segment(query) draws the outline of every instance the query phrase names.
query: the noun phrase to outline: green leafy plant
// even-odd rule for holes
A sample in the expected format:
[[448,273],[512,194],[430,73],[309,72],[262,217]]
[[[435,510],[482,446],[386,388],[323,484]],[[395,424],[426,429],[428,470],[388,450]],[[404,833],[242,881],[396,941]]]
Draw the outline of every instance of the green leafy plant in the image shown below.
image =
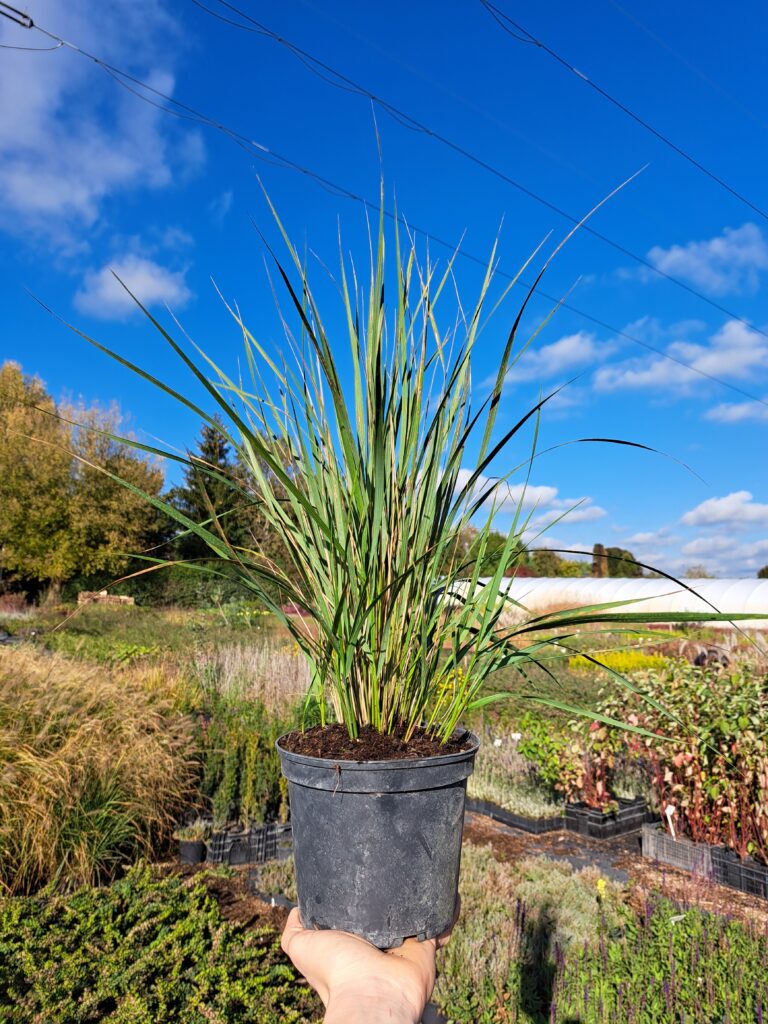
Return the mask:
[[205,1024],[225,1021],[229,1024],[305,1024],[320,1019],[321,1005],[280,951],[278,932],[266,924],[248,928],[225,921],[207,887],[216,877],[202,872],[189,881],[173,875],[161,879],[145,865],[137,865],[111,887],[85,887],[65,896],[45,892],[31,898],[0,899],[0,1024],[67,1024],[103,1021],[118,1024]]
[[569,865],[544,858],[527,858],[514,865],[497,860],[491,848],[465,845],[460,884],[463,911],[445,950],[441,953],[434,999],[452,1024],[539,1024],[549,1020],[551,992],[556,970],[557,950],[577,951],[595,946],[601,934],[601,917],[615,937],[621,935],[631,916],[621,899],[621,890],[593,869],[574,872]]
[[520,734],[506,732],[492,739],[485,736],[476,757],[474,770],[467,783],[467,794],[472,798],[489,801],[513,813],[530,818],[541,818],[554,817],[563,813],[563,800],[555,795],[553,784],[545,782],[536,770],[531,771],[531,764],[519,752]]
[[[512,320],[489,395],[474,406],[470,363],[484,322],[496,257],[494,246],[475,304],[466,315],[461,307],[456,335],[438,325],[436,306],[452,278],[452,259],[441,273],[428,261],[421,265],[413,241],[403,248],[398,222],[394,222],[394,268],[387,270],[383,212],[372,244],[371,281],[364,299],[353,265],[340,259],[339,286],[351,378],[346,387],[338,341],[332,341],[303,261],[274,214],[288,252],[289,266],[273,260],[298,326],[295,334],[286,326],[288,347],[296,356],[291,365],[274,357],[233,310],[233,317],[243,337],[249,382],[234,380],[197,346],[193,355],[135,300],[216,407],[221,421],[164,382],[93,340],[95,345],[198,415],[236,453],[237,473],[220,469],[193,455],[187,457],[131,442],[137,447],[180,463],[219,494],[223,482],[232,494],[231,512],[255,506],[290,562],[290,573],[259,547],[233,542],[227,531],[228,512],[208,501],[209,518],[201,522],[148,493],[144,497],[217,555],[222,568],[195,561],[186,564],[211,577],[232,571],[289,629],[312,669],[312,696],[326,723],[329,705],[354,739],[364,726],[410,738],[420,725],[444,743],[467,713],[499,697],[485,690],[490,675],[504,666],[526,666],[572,653],[563,645],[586,625],[638,632],[636,625],[670,617],[617,611],[612,603],[546,614],[503,626],[501,616],[513,604],[502,583],[520,559],[521,539],[531,517],[523,512],[539,413],[556,392],[549,393],[509,426],[497,423],[507,372],[536,336],[521,343],[517,336],[532,290]],[[496,513],[508,500],[515,473],[522,491],[500,551],[494,528]],[[472,545],[472,568],[450,556],[478,515],[487,516]],[[533,428],[533,440],[499,477],[490,474],[526,426]],[[479,577],[492,546],[495,568],[490,578]],[[303,612],[289,616],[277,602],[276,593]],[[499,305],[517,281],[515,276],[495,306]]]
[[518,750],[521,756],[528,760],[535,768],[536,773],[543,783],[555,791],[561,778],[562,773],[563,757],[568,747],[568,736],[552,723],[531,712],[527,712],[520,720],[520,738],[518,744]]
[[199,818],[188,824],[178,827],[174,830],[173,837],[179,841],[190,842],[196,842],[205,841],[208,837],[210,833],[210,823],[204,819]]
[[[768,756],[764,742],[768,731],[768,700],[763,673],[754,666],[737,666],[730,670],[704,669],[679,661],[670,663],[663,672],[648,672],[637,678],[638,693],[623,697],[620,704],[629,721],[647,729],[649,736],[628,738],[608,729],[611,743],[627,746],[631,755],[645,762],[663,812],[671,807],[675,830],[697,841],[720,843],[736,850],[742,857],[749,853],[768,863]],[[606,693],[601,705],[608,717],[619,713],[619,697],[614,693]]]
[[287,789],[281,773],[279,757],[275,747],[275,740],[290,728],[290,722],[269,713],[260,701],[249,697],[227,699],[219,698],[206,705],[207,711],[198,719],[198,732],[203,755],[202,794],[210,800],[215,825],[219,827],[237,819],[244,825],[287,819]]
[[605,921],[601,922],[600,942],[557,952],[551,1015],[543,1018],[556,1024],[568,1024],[575,1020],[588,1024],[617,1020],[627,1024],[677,1024],[682,1021],[728,1021],[732,1024],[754,1024],[763,1020],[768,1009],[768,937],[756,927],[747,928],[737,922],[695,909],[679,908],[665,899],[649,906],[642,917],[628,921],[624,937],[619,939]]

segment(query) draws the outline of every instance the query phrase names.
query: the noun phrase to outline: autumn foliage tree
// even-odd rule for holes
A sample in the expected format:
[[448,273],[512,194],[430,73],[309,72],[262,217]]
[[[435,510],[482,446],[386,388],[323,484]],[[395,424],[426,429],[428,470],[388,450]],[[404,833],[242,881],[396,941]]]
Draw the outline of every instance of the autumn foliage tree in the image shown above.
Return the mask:
[[149,495],[158,496],[163,484],[162,468],[98,432],[117,432],[120,418],[118,410],[57,405],[38,378],[26,376],[19,365],[8,361],[0,369],[0,572],[4,584],[51,585],[54,589],[73,577],[102,572],[117,575],[129,564],[129,553],[140,551],[157,533],[157,516],[147,502],[110,478],[103,470],[123,478]]

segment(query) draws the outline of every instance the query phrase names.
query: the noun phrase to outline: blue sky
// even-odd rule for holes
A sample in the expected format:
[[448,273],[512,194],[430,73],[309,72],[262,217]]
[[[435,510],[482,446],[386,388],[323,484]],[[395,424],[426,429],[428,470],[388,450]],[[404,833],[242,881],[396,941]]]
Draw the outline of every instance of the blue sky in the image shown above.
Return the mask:
[[[768,32],[763,6],[753,1],[723,10],[722,4],[596,0],[592,4],[499,0],[499,7],[759,208],[755,210],[716,184],[533,45],[506,35],[478,0],[374,4],[305,0],[268,4],[240,0],[240,9],[547,201],[579,218],[641,167],[643,172],[595,214],[591,228],[703,296],[697,297],[586,232],[573,237],[548,271],[542,287],[610,328],[561,308],[513,370],[504,393],[502,423],[512,423],[540,393],[575,377],[543,419],[540,447],[591,436],[625,437],[659,449],[673,457],[589,445],[566,446],[537,460],[529,496],[536,522],[549,522],[577,500],[581,505],[546,536],[550,546],[589,548],[596,542],[626,546],[644,560],[675,573],[699,564],[719,575],[751,575],[768,561],[768,490],[765,471],[768,418],[768,233],[765,161],[768,132],[764,55]],[[569,221],[434,138],[396,120],[365,97],[329,84],[272,38],[219,22],[189,0],[118,0],[108,5],[29,0],[26,9],[36,24],[231,128],[259,145],[246,151],[214,129],[170,116],[133,95],[83,56],[64,46],[40,52],[0,48],[0,263],[3,312],[0,355],[41,376],[54,395],[118,403],[135,433],[185,449],[199,431],[197,421],[70,333],[29,298],[30,290],[69,321],[175,384],[189,387],[184,374],[113,284],[112,268],[166,321],[166,303],[192,337],[225,366],[236,369],[241,344],[212,279],[262,340],[280,346],[280,334],[257,227],[273,242],[276,235],[257,181],[262,180],[297,244],[337,266],[339,238],[364,268],[367,244],[364,208],[283,165],[275,153],[373,201],[382,167],[388,199],[415,227],[485,259],[500,230],[500,272],[512,274],[544,238],[547,253],[569,231]],[[473,373],[479,395],[496,370],[505,330],[523,293],[517,289],[484,334]],[[0,43],[8,46],[53,47],[50,37],[0,21]],[[461,257],[456,262],[457,291],[469,302],[479,286],[480,267]],[[523,324],[527,332],[550,310],[551,301],[535,299]],[[321,297],[334,307],[334,292],[317,267]],[[444,260],[448,251],[432,241],[431,256]],[[238,20],[215,0],[206,5]]]

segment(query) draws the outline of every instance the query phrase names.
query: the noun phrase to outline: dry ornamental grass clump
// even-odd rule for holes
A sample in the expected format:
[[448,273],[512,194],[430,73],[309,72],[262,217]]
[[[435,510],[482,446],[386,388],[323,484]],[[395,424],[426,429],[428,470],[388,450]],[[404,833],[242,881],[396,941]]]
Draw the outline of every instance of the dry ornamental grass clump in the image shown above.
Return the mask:
[[59,657],[46,657],[26,649],[0,650],[0,888],[12,893],[30,892],[50,882],[63,886],[108,881],[127,860],[156,848],[170,837],[176,813],[190,797],[195,776],[189,726],[167,699],[147,690],[125,674],[113,674],[100,667],[90,670]]

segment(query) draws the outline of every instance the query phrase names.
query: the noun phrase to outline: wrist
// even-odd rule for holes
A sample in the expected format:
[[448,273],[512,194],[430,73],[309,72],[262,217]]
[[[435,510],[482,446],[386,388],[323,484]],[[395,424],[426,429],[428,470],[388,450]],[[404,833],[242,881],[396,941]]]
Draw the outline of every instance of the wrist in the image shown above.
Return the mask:
[[400,986],[384,980],[368,980],[364,985],[356,984],[348,985],[330,992],[323,1024],[419,1024],[425,1004],[417,1005],[405,995]]

